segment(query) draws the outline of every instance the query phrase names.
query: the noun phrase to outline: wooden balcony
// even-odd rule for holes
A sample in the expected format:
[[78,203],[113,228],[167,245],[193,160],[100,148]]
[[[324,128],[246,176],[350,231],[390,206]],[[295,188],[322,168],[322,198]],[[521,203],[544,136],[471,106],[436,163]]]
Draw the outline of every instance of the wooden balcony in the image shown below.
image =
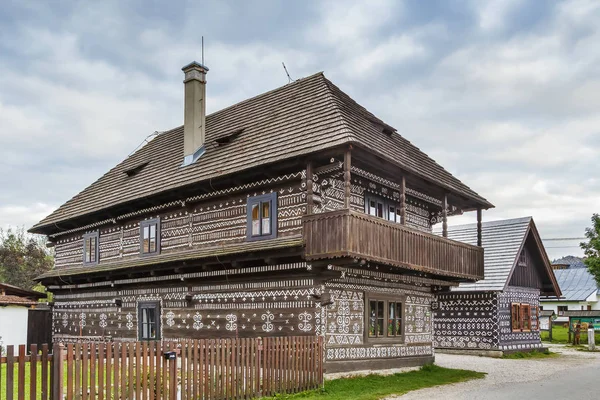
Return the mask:
[[354,258],[418,271],[449,278],[454,281],[470,281],[484,279],[484,248],[450,240],[433,234],[426,233],[359,212],[344,209],[326,213],[306,215],[303,219],[303,229],[306,248],[305,258],[310,261],[340,258]]

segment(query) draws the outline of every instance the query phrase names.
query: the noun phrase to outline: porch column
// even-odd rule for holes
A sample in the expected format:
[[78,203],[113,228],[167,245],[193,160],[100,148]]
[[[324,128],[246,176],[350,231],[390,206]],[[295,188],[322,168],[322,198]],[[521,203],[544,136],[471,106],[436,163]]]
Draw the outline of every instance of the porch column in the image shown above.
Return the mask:
[[401,181],[400,202],[400,215],[401,223],[402,225],[406,225],[406,180],[404,175],[403,174]]
[[482,245],[482,209],[478,207],[477,212],[477,246],[481,247]]
[[347,210],[350,208],[351,186],[351,146],[345,151],[344,158],[344,183],[345,189],[344,206]]
[[442,211],[443,229],[442,233],[443,237],[447,238],[448,236],[447,214],[448,203],[447,194],[444,194],[443,204],[442,205],[443,209]]
[[306,167],[306,180],[307,202],[307,214],[309,215],[313,213],[314,200],[313,191],[313,171],[312,164],[309,160]]

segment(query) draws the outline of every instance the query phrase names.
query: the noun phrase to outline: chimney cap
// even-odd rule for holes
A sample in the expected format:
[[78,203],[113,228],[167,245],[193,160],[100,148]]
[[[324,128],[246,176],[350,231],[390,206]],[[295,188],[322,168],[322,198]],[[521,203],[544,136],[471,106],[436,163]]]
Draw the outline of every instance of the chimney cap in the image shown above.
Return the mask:
[[207,67],[204,65],[195,61],[192,61],[192,62],[186,65],[182,68],[182,71],[185,71],[194,68],[199,68],[204,70],[207,72],[209,71],[208,67]]

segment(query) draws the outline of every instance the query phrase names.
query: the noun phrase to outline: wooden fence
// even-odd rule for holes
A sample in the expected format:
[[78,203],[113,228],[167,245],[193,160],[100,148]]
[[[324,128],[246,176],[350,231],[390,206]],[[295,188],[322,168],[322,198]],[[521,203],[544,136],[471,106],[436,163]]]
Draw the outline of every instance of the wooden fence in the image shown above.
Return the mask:
[[0,400],[4,387],[7,400],[43,399],[92,400],[134,399],[139,400],[248,399],[260,396],[269,396],[279,393],[294,393],[319,387],[323,381],[323,337],[300,337],[185,340],[176,342],[119,342],[91,344],[83,343],[63,345],[55,345],[52,354],[48,353],[48,347],[43,345],[41,355],[37,355],[37,347],[32,345],[30,357],[25,354],[25,346],[20,346],[18,358],[13,356],[14,348],[9,345],[6,356],[0,361]]

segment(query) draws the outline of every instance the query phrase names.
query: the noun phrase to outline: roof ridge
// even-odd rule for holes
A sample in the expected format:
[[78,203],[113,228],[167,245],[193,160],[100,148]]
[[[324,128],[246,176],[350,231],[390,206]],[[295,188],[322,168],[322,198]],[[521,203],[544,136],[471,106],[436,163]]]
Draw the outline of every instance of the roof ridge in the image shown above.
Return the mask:
[[[518,224],[532,221],[534,217],[528,216],[524,217],[521,217],[495,220],[482,222],[482,227],[489,226],[506,226]],[[454,230],[469,229],[475,227],[478,223],[470,223],[466,224],[454,225],[448,226],[448,230]]]
[[266,96],[278,91],[288,88],[300,83],[307,81],[316,77],[325,75],[323,71],[319,71],[308,76],[304,77],[298,79],[283,85],[267,91],[263,92],[251,97],[225,107],[214,112],[206,115],[206,117],[213,116],[218,114],[222,112],[230,110],[234,108],[259,99],[264,96]]
[[334,99],[335,97],[338,101],[342,101],[334,92],[331,86],[332,85],[336,86],[328,79],[323,74],[322,77],[327,88],[328,95],[327,97],[334,108],[338,118],[344,127],[345,134],[347,132],[348,141],[354,141],[357,139],[352,135],[352,131],[347,121],[343,116],[338,103]]

